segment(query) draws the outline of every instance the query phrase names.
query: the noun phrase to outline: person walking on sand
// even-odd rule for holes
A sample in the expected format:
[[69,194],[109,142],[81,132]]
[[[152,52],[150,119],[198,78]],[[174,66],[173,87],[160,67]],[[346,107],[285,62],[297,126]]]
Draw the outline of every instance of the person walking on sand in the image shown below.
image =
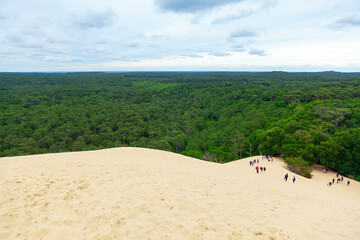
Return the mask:
[[257,165],[256,170],[256,172],[259,173],[259,167]]
[[350,185],[350,181],[348,179],[347,184],[348,187]]
[[295,183],[296,179],[294,175],[292,181],[293,179],[293,183]]
[[288,178],[288,173],[287,172],[284,178],[286,182]]

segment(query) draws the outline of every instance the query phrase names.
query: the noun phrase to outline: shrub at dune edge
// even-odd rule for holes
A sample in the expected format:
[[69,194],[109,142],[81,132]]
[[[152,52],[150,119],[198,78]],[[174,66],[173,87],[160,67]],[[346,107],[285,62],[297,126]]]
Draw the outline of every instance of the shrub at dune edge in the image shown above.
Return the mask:
[[305,177],[307,178],[311,178],[312,177],[311,173],[313,170],[314,169],[310,166],[309,166],[307,162],[305,161],[300,157],[295,157],[293,158],[286,158],[284,159],[286,164],[287,164],[287,169],[290,171]]

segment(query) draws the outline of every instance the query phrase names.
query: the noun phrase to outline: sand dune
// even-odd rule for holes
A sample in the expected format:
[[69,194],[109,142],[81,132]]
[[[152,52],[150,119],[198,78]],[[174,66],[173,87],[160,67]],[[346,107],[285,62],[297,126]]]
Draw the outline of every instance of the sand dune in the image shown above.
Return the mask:
[[[0,239],[195,239],[360,239],[360,183],[352,181],[350,186],[346,186],[346,180],[329,188],[325,185],[336,175],[332,172],[323,173],[319,167],[315,172],[312,180],[297,176],[296,182],[284,181],[283,177],[287,171],[281,159],[275,158],[273,163],[263,160],[259,156],[232,162],[224,165],[202,161],[163,151],[137,148],[116,148],[107,150],[14,157],[0,159]],[[260,159],[260,166],[267,166],[266,172],[257,174],[254,167],[249,166],[249,159]],[[290,178],[295,174],[290,173]]]

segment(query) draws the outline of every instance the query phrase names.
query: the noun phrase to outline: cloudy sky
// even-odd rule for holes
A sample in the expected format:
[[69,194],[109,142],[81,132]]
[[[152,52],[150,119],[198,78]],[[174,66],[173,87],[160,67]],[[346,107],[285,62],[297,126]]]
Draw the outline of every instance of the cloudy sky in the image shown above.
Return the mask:
[[183,71],[271,71],[275,70],[292,71],[360,71],[360,0],[163,0],[11,0],[0,0],[0,71]]

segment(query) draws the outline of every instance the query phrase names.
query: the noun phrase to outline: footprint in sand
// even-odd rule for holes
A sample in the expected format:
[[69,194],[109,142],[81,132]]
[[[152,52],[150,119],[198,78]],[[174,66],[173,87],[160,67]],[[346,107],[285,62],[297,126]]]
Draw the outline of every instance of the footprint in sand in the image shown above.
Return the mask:
[[262,232],[258,231],[259,232],[255,232],[254,235],[259,236],[266,235]]
[[64,200],[68,200],[73,199],[73,196],[69,194],[67,195],[62,199]]
[[44,195],[44,193],[42,192],[37,192],[39,193],[35,193],[34,196],[39,197]]
[[89,185],[88,184],[84,184],[80,186],[76,189],[81,190],[83,190],[87,188],[88,188]]
[[228,239],[231,240],[243,239],[243,235],[242,235],[241,231],[237,232],[232,232],[230,236],[229,235]]

